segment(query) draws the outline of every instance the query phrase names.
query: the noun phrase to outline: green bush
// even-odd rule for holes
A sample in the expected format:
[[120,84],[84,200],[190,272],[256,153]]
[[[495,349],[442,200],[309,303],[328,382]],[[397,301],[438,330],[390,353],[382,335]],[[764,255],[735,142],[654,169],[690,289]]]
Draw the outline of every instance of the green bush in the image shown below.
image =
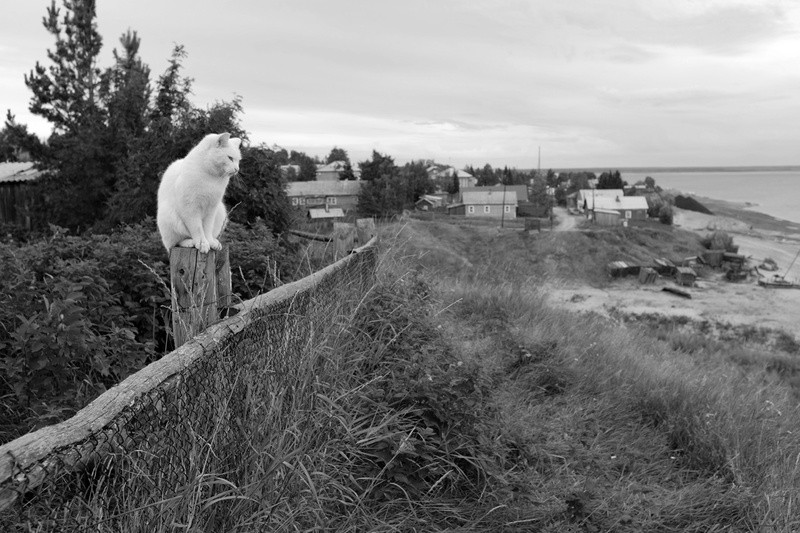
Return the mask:
[[[3,272],[3,283],[0,289],[0,396],[0,443],[39,426],[49,424],[70,416],[98,394],[171,349],[170,328],[171,321],[168,256],[162,245],[153,219],[141,223],[120,228],[108,234],[73,236],[63,229],[53,226],[47,234],[24,243],[9,237],[0,246],[0,268]],[[231,223],[222,238],[229,244],[234,292],[237,299],[246,299],[299,275],[294,250],[278,241],[266,225],[257,220],[250,228]]]
[[701,241],[702,245],[707,249],[714,250],[725,250],[726,252],[737,253],[739,246],[734,244],[733,239],[727,232],[719,230],[705,236]]
[[663,224],[672,225],[674,216],[671,206],[667,204],[663,204],[659,209],[658,214],[659,221]]

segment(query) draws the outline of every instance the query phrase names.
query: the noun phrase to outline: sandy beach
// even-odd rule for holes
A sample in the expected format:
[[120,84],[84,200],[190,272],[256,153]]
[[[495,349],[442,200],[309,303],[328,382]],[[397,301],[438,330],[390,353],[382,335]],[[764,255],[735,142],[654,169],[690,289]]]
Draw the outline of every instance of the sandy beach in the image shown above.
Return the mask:
[[[607,315],[620,314],[626,316],[657,314],[681,317],[735,327],[746,325],[781,330],[800,338],[800,289],[767,289],[758,285],[756,277],[751,275],[745,281],[734,283],[728,282],[721,271],[704,270],[692,288],[688,289],[691,299],[677,297],[663,291],[663,286],[674,285],[670,280],[661,278],[656,285],[640,285],[637,279],[630,278],[612,282],[602,288],[586,286],[568,286],[551,291],[550,300],[553,304],[577,311],[592,311]],[[705,236],[715,230],[723,230],[729,233],[739,247],[739,253],[748,257],[749,266],[761,264],[767,258],[774,260],[778,266],[777,272],[764,274],[779,274],[791,281],[800,281],[800,257],[792,264],[800,248],[800,225],[749,210],[745,204],[737,204],[706,198],[697,198],[715,214],[709,215],[675,208],[674,226]]]

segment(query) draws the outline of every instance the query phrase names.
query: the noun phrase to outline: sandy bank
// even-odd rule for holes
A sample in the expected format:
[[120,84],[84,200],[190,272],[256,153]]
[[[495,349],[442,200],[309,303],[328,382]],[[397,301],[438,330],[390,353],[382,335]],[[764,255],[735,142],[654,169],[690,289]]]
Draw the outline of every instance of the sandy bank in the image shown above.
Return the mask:
[[754,262],[761,262],[768,257],[776,261],[780,274],[791,280],[800,281],[800,259],[791,264],[800,249],[800,227],[791,222],[779,220],[769,216],[747,210],[742,205],[738,209],[734,204],[706,199],[702,199],[703,203],[709,206],[715,214],[709,215],[675,208],[674,225],[704,235],[708,234],[715,230],[725,230],[733,236],[735,244],[739,244],[739,253],[752,258]]
[[[628,315],[658,314],[739,326],[748,325],[783,330],[800,339],[800,289],[767,289],[760,287],[753,276],[744,282],[734,283],[726,281],[722,272],[709,270],[703,272],[693,288],[687,290],[692,294],[692,299],[684,299],[663,291],[663,287],[675,284],[662,277],[655,286],[640,285],[636,279],[615,280],[602,289],[585,285],[568,286],[549,291],[551,304],[576,311],[591,311],[609,315],[616,313]],[[731,234],[741,253],[751,259],[750,264],[756,265],[771,257],[779,267],[778,273],[793,281],[800,281],[800,257],[792,264],[800,248],[800,228],[797,224],[748,210],[744,206],[702,198],[701,202],[715,214],[709,215],[675,208],[674,225],[704,236],[715,230],[724,230]]]

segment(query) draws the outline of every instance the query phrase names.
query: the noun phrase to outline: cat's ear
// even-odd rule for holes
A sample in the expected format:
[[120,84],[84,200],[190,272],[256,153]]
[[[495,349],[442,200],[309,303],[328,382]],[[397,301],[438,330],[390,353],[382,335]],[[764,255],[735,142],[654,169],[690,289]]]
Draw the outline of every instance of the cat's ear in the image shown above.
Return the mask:
[[239,148],[241,144],[241,139],[239,138],[230,138],[229,143],[229,144],[235,148]]
[[230,133],[224,133],[219,135],[217,143],[219,147],[223,147],[227,144],[230,137]]

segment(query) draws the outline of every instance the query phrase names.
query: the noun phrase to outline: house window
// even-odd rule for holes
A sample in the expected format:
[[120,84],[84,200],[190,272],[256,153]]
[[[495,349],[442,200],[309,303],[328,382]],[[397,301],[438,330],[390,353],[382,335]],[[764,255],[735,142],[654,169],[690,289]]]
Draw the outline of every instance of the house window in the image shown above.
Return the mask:
[[491,210],[489,205],[485,205],[484,208],[484,213],[490,213]]
[[469,205],[468,207],[467,205],[467,211],[469,214],[473,214],[474,212],[474,207],[473,205]]
[[509,205],[505,205],[504,208],[504,212],[506,213],[510,213],[511,211],[511,206]]
[[625,213],[625,218],[627,219],[631,219],[632,217],[632,212],[630,210],[626,210]]
[[336,205],[336,197],[327,197],[326,200],[327,204],[332,205]]

